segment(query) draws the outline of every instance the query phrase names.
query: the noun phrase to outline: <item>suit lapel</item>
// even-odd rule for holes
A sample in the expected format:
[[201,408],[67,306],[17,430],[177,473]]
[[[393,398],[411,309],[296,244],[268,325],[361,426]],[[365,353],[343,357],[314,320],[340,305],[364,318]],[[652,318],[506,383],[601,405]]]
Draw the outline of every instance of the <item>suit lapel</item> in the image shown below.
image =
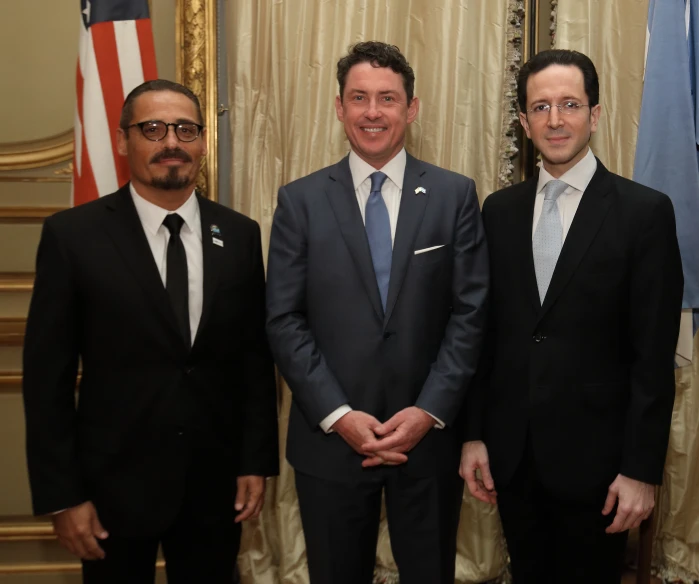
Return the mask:
[[393,250],[390,280],[387,298],[387,306],[384,324],[388,322],[394,308],[411,259],[414,253],[414,242],[423,219],[425,209],[431,193],[431,188],[426,188],[427,193],[415,194],[416,187],[424,186],[420,182],[425,180],[426,170],[415,157],[407,155],[405,172]]
[[330,169],[329,183],[326,189],[326,194],[335,216],[341,233],[360,276],[363,286],[378,317],[383,321],[383,310],[367,237],[357,200],[349,166],[349,159],[346,157]]
[[598,159],[595,174],[583,195],[564,243],[558,260],[539,316],[539,320],[546,314],[563,290],[597,234],[614,198],[608,196],[612,189],[611,175]]
[[201,196],[196,196],[199,204],[202,235],[203,272],[203,296],[202,313],[193,346],[196,347],[198,341],[209,317],[219,275],[221,271],[224,257],[224,247],[217,245],[213,242],[213,231],[218,229],[217,238],[225,244],[230,238],[230,234],[225,233],[218,218],[218,212],[217,205]]
[[170,330],[180,341],[184,349],[184,343],[176,321],[175,315],[156,264],[142,225],[130,194],[129,184],[119,190],[106,206],[111,214],[109,220],[105,222],[106,230],[129,270],[133,273],[136,280],[144,290],[146,297],[150,300],[155,314],[159,316]]

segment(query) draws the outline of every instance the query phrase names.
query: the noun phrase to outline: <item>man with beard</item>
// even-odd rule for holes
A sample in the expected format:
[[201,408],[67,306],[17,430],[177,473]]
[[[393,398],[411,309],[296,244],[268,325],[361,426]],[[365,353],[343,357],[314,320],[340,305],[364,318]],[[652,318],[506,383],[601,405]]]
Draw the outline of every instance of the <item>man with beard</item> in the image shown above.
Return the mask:
[[[117,151],[128,159],[132,181],[118,191],[93,202],[54,215],[45,221],[38,253],[35,287],[28,318],[24,355],[24,385],[28,463],[35,514],[49,514],[60,542],[83,561],[84,583],[153,583],[157,549],[162,544],[169,583],[232,582],[240,534],[240,521],[258,516],[263,503],[266,477],[278,472],[277,427],[274,369],[264,330],[264,276],[259,227],[254,221],[195,194],[194,187],[201,160],[206,153],[206,134],[197,97],[180,84],[156,79],[135,88],[126,99],[117,133]],[[79,361],[82,365],[77,404],[74,400]]]

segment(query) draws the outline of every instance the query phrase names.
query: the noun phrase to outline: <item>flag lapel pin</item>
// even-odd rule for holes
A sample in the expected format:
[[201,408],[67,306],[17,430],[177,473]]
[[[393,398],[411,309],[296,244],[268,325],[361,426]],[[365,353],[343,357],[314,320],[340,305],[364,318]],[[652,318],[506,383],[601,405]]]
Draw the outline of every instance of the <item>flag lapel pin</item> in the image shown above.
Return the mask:
[[426,194],[426,190],[424,187],[420,186],[415,189],[415,195],[422,194]]
[[223,247],[224,243],[222,238],[220,229],[217,225],[213,224],[210,227],[212,238],[212,242],[216,245]]

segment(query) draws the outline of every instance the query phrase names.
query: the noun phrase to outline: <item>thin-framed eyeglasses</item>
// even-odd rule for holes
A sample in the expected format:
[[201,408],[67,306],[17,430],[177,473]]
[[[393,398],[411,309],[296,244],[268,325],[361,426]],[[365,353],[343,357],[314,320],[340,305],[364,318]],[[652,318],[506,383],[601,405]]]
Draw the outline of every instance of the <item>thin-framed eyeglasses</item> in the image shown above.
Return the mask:
[[528,116],[539,117],[539,118],[548,117],[552,107],[556,107],[561,115],[574,115],[583,107],[590,107],[589,104],[581,104],[571,100],[558,104],[540,104],[531,109],[526,112]]
[[127,129],[134,127],[139,127],[144,137],[152,141],[159,141],[165,138],[171,125],[174,129],[175,135],[181,142],[191,142],[198,138],[205,126],[193,122],[173,123],[168,123],[158,120],[151,120],[128,125]]

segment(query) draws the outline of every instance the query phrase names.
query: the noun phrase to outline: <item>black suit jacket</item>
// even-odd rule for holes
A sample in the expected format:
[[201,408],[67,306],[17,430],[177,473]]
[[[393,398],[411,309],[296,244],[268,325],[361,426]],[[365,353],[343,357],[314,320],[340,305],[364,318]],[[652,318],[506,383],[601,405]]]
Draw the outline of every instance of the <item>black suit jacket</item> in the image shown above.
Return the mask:
[[[236,474],[275,475],[278,470],[276,396],[273,366],[264,331],[264,278],[259,229],[255,221],[198,196],[202,228],[203,266],[203,312],[192,350],[185,345],[127,185],[114,194],[50,217],[45,221],[38,253],[35,286],[28,317],[24,355],[24,395],[27,429],[27,456],[35,514],[49,513],[92,499],[107,530],[131,534],[155,533],[175,517],[186,489],[201,489],[201,511],[213,514],[233,497]],[[211,225],[218,226],[225,247],[212,244]],[[75,392],[79,359],[83,365],[76,409]]]
[[674,397],[674,355],[679,327],[683,281],[672,203],[667,196],[611,173],[598,161],[598,168],[582,198],[560,254],[543,306],[539,301],[532,252],[532,224],[537,178],[492,194],[484,203],[483,214],[490,252],[492,286],[488,334],[478,378],[469,397],[467,438],[485,440],[496,485],[509,482],[522,456],[529,431],[540,480],[560,496],[582,497],[606,488],[618,473],[649,483],[661,483]]
[[[359,477],[362,459],[336,433],[325,434],[318,424],[343,403],[373,415],[383,422],[402,409],[416,404],[448,424],[444,430],[431,430],[410,454],[404,471],[418,475],[457,470],[460,441],[453,424],[479,357],[488,283],[487,253],[474,181],[408,156],[395,237],[386,315],[382,308],[368,243],[347,159],[280,188],[270,243],[267,296],[269,341],[279,368],[293,394],[286,456],[296,469],[323,478]],[[442,245],[439,249],[415,255],[416,250]],[[427,193],[414,192],[421,185]]]

